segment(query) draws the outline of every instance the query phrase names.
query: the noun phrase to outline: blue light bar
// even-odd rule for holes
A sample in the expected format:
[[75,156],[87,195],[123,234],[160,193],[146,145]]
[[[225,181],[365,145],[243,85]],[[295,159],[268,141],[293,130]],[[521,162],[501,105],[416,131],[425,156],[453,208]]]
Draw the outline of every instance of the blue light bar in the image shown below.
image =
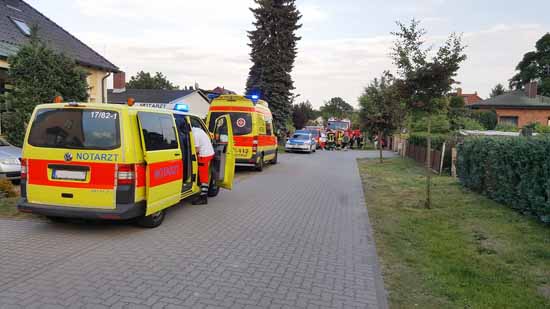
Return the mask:
[[220,94],[216,94],[213,93],[209,94],[207,96],[209,100],[212,100],[220,96]]
[[185,104],[177,104],[174,106],[174,110],[184,112],[189,112],[189,105]]
[[260,96],[256,94],[251,94],[253,95],[249,95],[245,96],[245,98],[250,99],[252,101],[254,102],[252,103],[257,103],[257,102],[260,98]]

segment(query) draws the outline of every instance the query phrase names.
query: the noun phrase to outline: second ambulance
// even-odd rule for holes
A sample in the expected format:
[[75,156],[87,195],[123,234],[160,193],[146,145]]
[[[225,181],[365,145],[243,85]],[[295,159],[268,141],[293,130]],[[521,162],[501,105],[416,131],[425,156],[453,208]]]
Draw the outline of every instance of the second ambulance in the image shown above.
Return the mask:
[[248,96],[232,95],[222,95],[212,100],[207,118],[207,121],[210,131],[215,127],[216,119],[222,115],[229,114],[234,137],[236,165],[253,167],[258,171],[262,171],[265,164],[269,162],[272,164],[277,164],[277,138],[273,130],[273,118],[267,102],[261,100],[255,95]]

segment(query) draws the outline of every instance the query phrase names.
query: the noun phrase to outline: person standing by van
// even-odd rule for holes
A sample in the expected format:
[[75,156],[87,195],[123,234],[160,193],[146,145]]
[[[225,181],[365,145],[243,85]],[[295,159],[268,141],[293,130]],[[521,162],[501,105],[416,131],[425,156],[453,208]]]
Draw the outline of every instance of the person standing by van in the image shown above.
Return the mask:
[[203,205],[208,203],[207,198],[209,189],[210,179],[210,164],[214,156],[214,151],[211,140],[207,133],[201,128],[193,127],[192,129],[192,133],[194,137],[194,144],[197,149],[198,159],[198,168],[199,180],[201,184],[201,189],[200,196],[195,200],[193,202],[194,205]]

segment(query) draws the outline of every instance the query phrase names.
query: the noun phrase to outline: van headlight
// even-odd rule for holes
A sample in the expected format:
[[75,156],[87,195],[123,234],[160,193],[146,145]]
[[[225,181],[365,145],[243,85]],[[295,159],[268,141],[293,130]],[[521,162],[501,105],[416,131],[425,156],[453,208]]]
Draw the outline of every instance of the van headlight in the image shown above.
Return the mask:
[[7,165],[20,165],[20,161],[17,159],[10,158],[8,159],[2,159],[0,160],[0,164]]

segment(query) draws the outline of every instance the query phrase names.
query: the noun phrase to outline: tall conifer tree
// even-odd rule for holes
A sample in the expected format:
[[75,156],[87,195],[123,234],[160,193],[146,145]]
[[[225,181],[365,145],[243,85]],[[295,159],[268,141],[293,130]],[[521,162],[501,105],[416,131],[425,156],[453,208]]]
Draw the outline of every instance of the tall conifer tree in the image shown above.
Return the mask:
[[291,75],[297,52],[296,43],[301,38],[296,35],[296,31],[302,26],[298,23],[301,15],[295,4],[295,0],[254,0],[258,7],[250,9],[254,15],[255,19],[254,25],[256,29],[249,32],[252,65],[248,78],[246,87],[247,93],[258,92],[262,98],[268,102],[274,118],[274,123],[277,129],[284,128],[291,115],[294,85]]

